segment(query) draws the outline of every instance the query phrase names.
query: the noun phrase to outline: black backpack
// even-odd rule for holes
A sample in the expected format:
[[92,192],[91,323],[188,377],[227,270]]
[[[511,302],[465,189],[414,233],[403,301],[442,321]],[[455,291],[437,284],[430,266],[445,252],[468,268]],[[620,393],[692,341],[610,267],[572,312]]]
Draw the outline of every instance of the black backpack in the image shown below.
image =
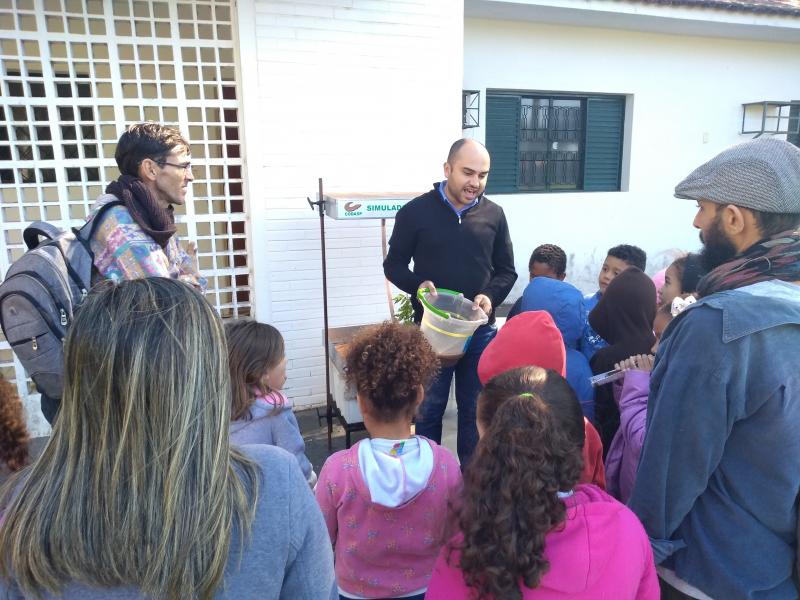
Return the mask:
[[7,341],[41,394],[52,399],[60,399],[63,387],[63,343],[75,310],[85,297],[90,289],[94,272],[93,257],[89,242],[104,213],[112,207],[123,204],[121,200],[113,200],[102,205],[92,219],[81,227],[65,231],[43,221],[34,222],[24,230],[23,239],[29,250],[11,265],[0,287],[0,324]]

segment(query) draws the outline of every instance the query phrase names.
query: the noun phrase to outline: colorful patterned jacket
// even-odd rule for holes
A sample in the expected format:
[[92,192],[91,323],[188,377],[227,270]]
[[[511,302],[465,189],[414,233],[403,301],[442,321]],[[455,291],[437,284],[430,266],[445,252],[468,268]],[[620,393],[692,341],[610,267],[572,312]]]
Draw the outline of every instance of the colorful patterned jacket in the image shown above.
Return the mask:
[[[120,205],[112,208],[104,215],[91,240],[91,248],[94,255],[94,264],[102,277],[118,281],[150,277],[166,277],[183,281],[192,285],[200,291],[206,291],[207,280],[200,275],[194,258],[180,247],[177,234],[171,237],[166,248],[162,249],[134,220],[125,206]],[[98,198],[87,220],[93,219],[99,207],[108,202],[116,199],[114,195],[104,194]]]

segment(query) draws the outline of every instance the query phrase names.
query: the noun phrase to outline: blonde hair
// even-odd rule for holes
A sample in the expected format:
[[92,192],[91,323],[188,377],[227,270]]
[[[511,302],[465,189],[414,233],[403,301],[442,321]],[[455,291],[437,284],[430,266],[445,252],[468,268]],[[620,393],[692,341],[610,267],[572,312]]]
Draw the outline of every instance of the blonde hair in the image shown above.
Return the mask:
[[102,588],[132,585],[151,598],[211,598],[223,579],[234,527],[243,541],[253,521],[259,481],[257,466],[229,448],[230,391],[225,341],[221,321],[201,295],[185,284],[171,279],[153,278],[119,283],[103,282],[85,299],[67,336],[65,350],[65,389],[52,435],[39,461],[14,477],[4,491],[4,505],[13,494],[0,531],[0,576],[15,581],[25,596],[58,595],[66,583],[73,581]]

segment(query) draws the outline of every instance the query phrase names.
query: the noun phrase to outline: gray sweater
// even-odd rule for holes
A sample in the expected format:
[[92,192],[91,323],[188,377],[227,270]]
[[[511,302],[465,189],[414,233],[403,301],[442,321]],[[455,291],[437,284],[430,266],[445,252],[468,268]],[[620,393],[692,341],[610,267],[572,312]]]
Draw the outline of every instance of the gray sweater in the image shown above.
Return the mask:
[[308,482],[312,487],[316,483],[317,477],[310,462],[305,454],[305,444],[296,418],[290,404],[287,399],[285,407],[279,408],[271,406],[262,398],[257,398],[249,410],[248,418],[231,422],[230,431],[230,442],[235,445],[266,444],[281,447],[294,455],[302,471]]
[[[215,597],[240,600],[253,599],[337,599],[332,550],[326,527],[319,508],[293,456],[276,446],[254,445],[240,448],[261,466],[263,472],[262,491],[258,499],[256,514],[249,541],[240,555],[238,534],[232,536],[230,554],[224,580]],[[71,583],[64,588],[62,598],[66,600],[132,600],[145,598],[138,589],[130,587],[107,589],[97,589],[78,583]],[[25,598],[14,585],[0,581],[0,599]]]

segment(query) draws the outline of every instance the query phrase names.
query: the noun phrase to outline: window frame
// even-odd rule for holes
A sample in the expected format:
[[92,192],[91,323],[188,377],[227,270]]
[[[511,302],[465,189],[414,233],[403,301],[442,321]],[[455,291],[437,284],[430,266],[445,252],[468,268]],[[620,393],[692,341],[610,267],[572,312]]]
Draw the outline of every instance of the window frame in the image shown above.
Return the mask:
[[[497,99],[516,99],[518,103],[516,141],[516,183],[512,186],[506,181],[499,188],[492,186],[491,172],[486,193],[495,194],[535,194],[586,193],[594,191],[615,192],[622,192],[623,162],[626,118],[628,109],[627,97],[623,94],[602,94],[580,93],[540,90],[504,90],[486,89],[485,134],[488,148],[492,157],[493,169],[497,166],[495,157],[491,145],[493,121],[492,106]],[[525,100],[547,100],[551,110],[554,101],[563,100],[579,101],[581,109],[581,133],[578,141],[579,171],[576,187],[566,189],[551,181],[546,181],[543,189],[534,189],[522,187],[522,131],[522,107]],[[617,117],[615,136],[611,145],[617,144],[618,150],[613,158],[616,162],[615,171],[615,183],[611,187],[607,182],[599,184],[602,189],[587,189],[586,175],[587,171],[587,137],[589,133],[590,105],[593,101],[617,103],[619,110]],[[549,164],[553,141],[551,132],[555,131],[548,122],[547,154]],[[506,176],[509,169],[508,158],[501,154],[498,158],[505,163]],[[590,160],[590,167],[603,163],[593,156]],[[596,126],[600,127],[602,119],[598,111]],[[549,166],[545,166],[546,173],[550,173]]]

